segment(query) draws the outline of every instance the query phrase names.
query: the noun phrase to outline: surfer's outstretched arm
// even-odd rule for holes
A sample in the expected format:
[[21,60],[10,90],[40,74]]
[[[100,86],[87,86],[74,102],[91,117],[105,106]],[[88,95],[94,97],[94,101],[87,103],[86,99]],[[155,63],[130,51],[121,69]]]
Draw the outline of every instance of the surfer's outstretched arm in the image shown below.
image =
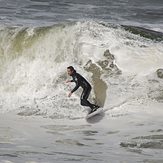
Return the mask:
[[72,94],[72,92],[70,92],[68,96],[70,98]]
[[[72,92],[70,92],[68,96],[70,98],[72,94]],[[65,82],[67,83],[72,82],[72,80],[68,80],[68,81]]]
[[70,81],[72,80],[68,80],[68,81],[65,82],[67,83],[72,82]]

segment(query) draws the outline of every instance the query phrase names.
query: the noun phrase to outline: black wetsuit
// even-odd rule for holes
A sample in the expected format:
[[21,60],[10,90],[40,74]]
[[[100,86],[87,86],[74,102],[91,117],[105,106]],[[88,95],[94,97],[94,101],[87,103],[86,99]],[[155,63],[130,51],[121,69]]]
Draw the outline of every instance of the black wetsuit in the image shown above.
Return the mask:
[[86,81],[86,79],[79,74],[74,70],[74,71],[71,75],[73,79],[72,81],[71,79],[71,82],[75,82],[76,84],[76,85],[72,91],[71,91],[72,93],[76,91],[80,86],[83,88],[83,92],[82,92],[81,96],[80,100],[81,98],[81,105],[84,106],[88,106],[92,109],[93,109],[95,105],[92,104],[87,100],[89,96],[91,89],[92,89],[90,84]]

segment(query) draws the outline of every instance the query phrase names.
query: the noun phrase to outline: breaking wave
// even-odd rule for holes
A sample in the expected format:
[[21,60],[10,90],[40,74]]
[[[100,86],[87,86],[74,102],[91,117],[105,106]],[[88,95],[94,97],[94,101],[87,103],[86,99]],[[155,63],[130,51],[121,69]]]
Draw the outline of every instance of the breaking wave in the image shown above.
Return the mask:
[[[86,114],[85,109],[80,105],[79,98],[82,90],[80,89],[74,93],[72,97],[68,98],[68,94],[74,86],[73,83],[67,85],[65,82],[69,77],[66,72],[67,66],[71,65],[90,82],[93,87],[89,100],[103,106],[106,114],[111,114],[117,116],[121,114],[128,114],[140,108],[145,108],[152,99],[158,102],[163,102],[162,86],[163,74],[163,35],[157,32],[135,27],[123,26],[111,24],[107,24],[103,22],[77,22],[68,24],[60,24],[48,27],[37,27],[33,28],[21,27],[0,27],[0,65],[0,89],[1,93],[0,98],[0,112],[16,111],[19,115],[27,116],[36,115],[53,118],[70,118],[68,119],[83,118]],[[108,112],[112,108],[120,109],[116,112]]]

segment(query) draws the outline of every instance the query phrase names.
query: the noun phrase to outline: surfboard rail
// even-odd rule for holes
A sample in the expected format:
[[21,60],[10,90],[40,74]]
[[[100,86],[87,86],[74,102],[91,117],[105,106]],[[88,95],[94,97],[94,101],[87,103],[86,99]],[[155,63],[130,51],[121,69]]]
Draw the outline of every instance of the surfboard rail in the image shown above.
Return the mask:
[[95,111],[91,113],[88,114],[85,119],[87,119],[95,115],[100,113],[101,111],[102,113],[103,108],[101,107],[99,108]]

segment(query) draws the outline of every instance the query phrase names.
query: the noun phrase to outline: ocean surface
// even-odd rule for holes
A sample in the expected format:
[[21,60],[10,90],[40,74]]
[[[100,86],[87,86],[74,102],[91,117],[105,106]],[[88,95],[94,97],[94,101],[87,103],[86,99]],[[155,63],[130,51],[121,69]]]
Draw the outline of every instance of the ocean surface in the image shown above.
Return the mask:
[[[74,162],[101,163],[163,163],[163,158],[163,39],[163,0],[157,0],[67,0],[0,0],[0,163],[70,163]],[[87,120],[85,118],[88,113],[89,109],[80,105],[80,96],[82,91],[81,87],[68,99],[69,92],[75,87],[74,83],[65,83],[72,78],[67,75],[67,67],[73,65],[77,72],[84,76],[92,86],[92,90],[88,100],[103,107],[102,113]]]

